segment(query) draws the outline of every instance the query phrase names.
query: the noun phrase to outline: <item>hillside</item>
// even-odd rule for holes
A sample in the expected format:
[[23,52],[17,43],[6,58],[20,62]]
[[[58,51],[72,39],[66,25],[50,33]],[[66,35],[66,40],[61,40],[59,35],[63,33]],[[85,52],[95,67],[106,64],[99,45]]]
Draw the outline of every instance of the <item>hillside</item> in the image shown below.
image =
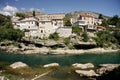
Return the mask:
[[[94,12],[90,11],[86,11],[82,10],[81,11],[77,11],[71,12],[67,14],[66,13],[66,17],[69,17],[78,18],[80,14],[86,14],[84,13],[90,14],[96,18],[98,18],[101,13]],[[105,19],[108,19],[110,17],[108,16],[107,16],[103,14],[102,14]]]

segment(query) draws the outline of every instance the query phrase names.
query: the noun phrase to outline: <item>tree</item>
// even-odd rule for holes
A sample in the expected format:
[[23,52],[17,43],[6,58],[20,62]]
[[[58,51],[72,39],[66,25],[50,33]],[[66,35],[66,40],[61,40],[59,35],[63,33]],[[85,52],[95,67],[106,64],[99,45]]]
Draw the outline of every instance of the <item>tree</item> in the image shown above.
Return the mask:
[[68,45],[70,42],[70,38],[65,38],[64,41],[65,45]]
[[67,19],[64,25],[67,26],[72,26],[71,21],[70,23],[70,19]]
[[109,26],[108,21],[104,19],[102,22],[101,26],[103,26],[107,28],[109,28]]
[[23,36],[24,36],[24,32],[18,29],[17,30],[15,29],[3,27],[0,28],[0,33],[1,37],[0,35],[0,40],[5,40],[5,39],[9,40],[20,41]]
[[12,29],[12,23],[10,17],[11,16],[5,16],[1,14],[0,15],[0,27],[6,26],[7,27],[11,27]]
[[16,15],[17,16],[21,18],[18,20],[21,20],[25,18],[25,14],[20,12],[17,12]]
[[104,19],[102,13],[101,15],[100,13],[98,18],[100,19]]
[[117,24],[119,20],[119,19],[118,15],[116,15],[114,16],[108,20],[108,22],[110,25],[114,25],[117,26]]
[[55,33],[49,35],[49,39],[52,39],[56,41],[60,38],[59,37],[58,33],[55,32]]
[[83,32],[82,37],[83,37],[83,41],[86,42],[88,42],[89,38],[87,32]]
[[36,15],[34,10],[33,13],[34,18]]
[[109,45],[113,43],[117,43],[117,42],[116,38],[112,35],[113,34],[107,31],[100,31],[96,33],[97,37],[95,38],[94,38],[98,47],[108,47],[111,46]]
[[119,44],[120,46],[120,31],[114,31],[113,35],[117,40],[117,41]]
[[75,33],[79,35],[80,33],[81,31],[82,33],[82,29],[77,26],[73,26],[75,27],[72,27],[72,33]]

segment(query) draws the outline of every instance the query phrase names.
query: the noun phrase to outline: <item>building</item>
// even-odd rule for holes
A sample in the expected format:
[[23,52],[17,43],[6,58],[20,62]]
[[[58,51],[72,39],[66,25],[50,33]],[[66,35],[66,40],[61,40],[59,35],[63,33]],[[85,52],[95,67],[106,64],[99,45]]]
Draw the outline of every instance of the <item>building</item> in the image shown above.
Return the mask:
[[70,27],[61,27],[56,30],[56,31],[60,37],[62,37],[66,38],[71,36],[72,34],[72,28]]
[[97,31],[105,31],[107,29],[103,26],[97,26]]
[[80,29],[81,27],[83,31],[90,31],[91,32],[96,31],[97,27],[96,29],[95,23],[96,25],[96,20],[95,19],[92,15],[88,14],[81,14],[78,19],[77,22],[74,23],[75,26],[79,26]]
[[50,34],[55,32],[57,28],[62,27],[63,27],[64,23],[63,24],[63,19],[65,16],[65,14],[46,14],[37,16],[38,17],[39,29],[38,28],[39,32],[39,36],[42,38],[45,37],[45,38],[49,36]]
[[57,28],[62,27],[63,27],[63,19],[65,16],[65,14],[42,14],[40,15],[35,17],[31,16],[30,18],[30,16],[25,18],[26,19],[21,20],[17,19],[14,17],[12,18],[12,22],[13,24],[15,29],[19,29],[25,31],[25,36],[30,37],[28,36],[34,37],[47,38],[50,34],[55,32]]

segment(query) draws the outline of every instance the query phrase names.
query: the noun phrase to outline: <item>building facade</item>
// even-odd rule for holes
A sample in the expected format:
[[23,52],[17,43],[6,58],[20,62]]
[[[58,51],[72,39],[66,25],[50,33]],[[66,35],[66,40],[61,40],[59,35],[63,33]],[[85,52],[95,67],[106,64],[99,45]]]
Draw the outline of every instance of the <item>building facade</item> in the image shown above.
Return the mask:
[[74,25],[80,27],[78,28],[82,28],[83,32],[84,31],[92,32],[97,30],[96,24],[97,25],[98,25],[102,23],[102,21],[98,19],[97,19],[91,15],[89,14],[81,14],[78,19],[77,22],[74,23]]
[[44,15],[40,15],[35,17],[31,16],[33,17],[26,17],[25,19],[21,20],[18,19],[17,21],[15,17],[12,18],[12,22],[14,26],[15,29],[19,29],[25,31],[25,36],[28,37],[30,36],[33,37],[47,38],[50,34],[55,32],[57,28],[62,27],[63,27],[63,19],[65,16],[65,14],[42,14]]

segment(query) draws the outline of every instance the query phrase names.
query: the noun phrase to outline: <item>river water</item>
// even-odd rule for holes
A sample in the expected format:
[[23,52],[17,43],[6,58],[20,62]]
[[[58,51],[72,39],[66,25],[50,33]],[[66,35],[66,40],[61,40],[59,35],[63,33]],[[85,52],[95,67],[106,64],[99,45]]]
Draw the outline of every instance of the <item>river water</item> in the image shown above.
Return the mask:
[[89,62],[94,64],[95,65],[104,64],[109,63],[120,64],[120,52],[112,53],[96,54],[89,54],[91,53],[87,54],[71,55],[66,54],[64,55],[54,55],[48,54],[50,55],[38,54],[28,54],[30,55],[22,54],[13,54],[4,52],[0,52],[0,62],[7,62],[11,63],[19,61],[23,62],[27,64],[32,67],[36,65],[42,65],[50,63],[55,63],[55,62],[60,64],[63,67],[60,70],[56,71],[55,72],[48,75],[38,80],[87,80],[88,79],[84,79],[80,78],[80,79],[79,78],[78,76],[73,73],[72,75],[70,74],[68,74],[69,69],[68,66],[69,68],[72,64],[77,63],[87,63]]

